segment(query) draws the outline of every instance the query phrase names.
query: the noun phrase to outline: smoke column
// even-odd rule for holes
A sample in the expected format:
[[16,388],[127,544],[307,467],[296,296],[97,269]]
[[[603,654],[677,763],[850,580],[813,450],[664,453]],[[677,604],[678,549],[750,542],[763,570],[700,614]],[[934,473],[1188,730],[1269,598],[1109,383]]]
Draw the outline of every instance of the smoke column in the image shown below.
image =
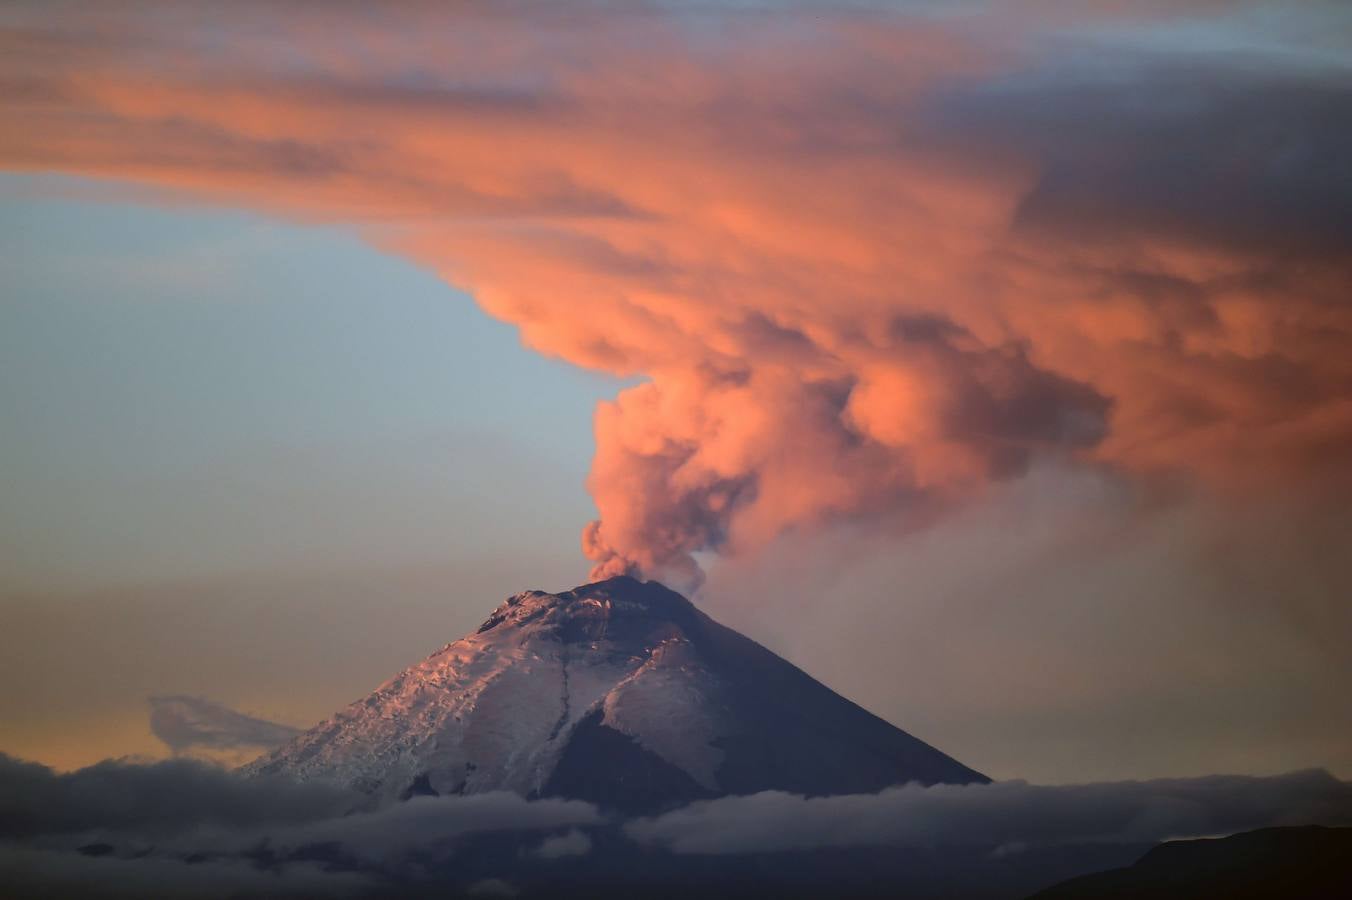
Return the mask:
[[[269,13],[187,5],[178,28],[128,7],[113,29],[92,10],[49,21],[26,6],[7,9],[0,75],[15,88],[0,113],[0,164],[126,180],[306,220],[356,223],[377,243],[437,269],[539,350],[584,367],[644,379],[596,411],[597,454],[587,483],[601,515],[582,534],[595,578],[628,571],[688,586],[700,579],[696,552],[749,553],[779,535],[837,521],[903,517],[919,526],[994,480],[1016,477],[1038,456],[1250,490],[1331,468],[1352,449],[1352,312],[1347,305],[1352,97],[1344,72],[1315,58],[1171,56],[1168,48],[1093,42],[1109,10],[1055,25],[1089,36],[1072,52],[1048,52],[1053,36],[989,12],[954,17],[803,9],[774,18],[674,9],[627,14],[596,5],[540,28],[486,7],[395,6],[379,23],[324,6]],[[242,41],[265,14],[276,43]]]

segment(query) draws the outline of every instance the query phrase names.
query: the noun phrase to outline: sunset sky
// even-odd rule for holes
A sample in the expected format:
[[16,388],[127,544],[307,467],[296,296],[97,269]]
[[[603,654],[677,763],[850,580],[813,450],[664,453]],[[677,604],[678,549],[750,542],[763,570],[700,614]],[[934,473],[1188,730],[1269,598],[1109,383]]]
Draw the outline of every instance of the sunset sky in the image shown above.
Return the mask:
[[42,2],[0,6],[0,723],[0,751],[67,768],[123,754],[166,755],[148,725],[148,697],[190,694],[291,726],[308,726],[479,622],[508,594],[626,572],[664,581],[857,702],[995,777],[1053,782],[1219,772],[1266,774],[1317,766],[1352,778],[1352,516],[1352,179],[1352,13],[1343,2],[582,3],[105,3]]

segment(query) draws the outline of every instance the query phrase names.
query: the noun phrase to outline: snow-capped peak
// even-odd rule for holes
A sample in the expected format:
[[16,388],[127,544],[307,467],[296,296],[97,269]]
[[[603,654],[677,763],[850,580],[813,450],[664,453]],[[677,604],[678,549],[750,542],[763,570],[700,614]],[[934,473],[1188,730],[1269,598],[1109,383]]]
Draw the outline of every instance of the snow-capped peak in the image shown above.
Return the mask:
[[977,781],[985,778],[854,705],[762,647],[711,620],[683,597],[654,582],[618,577],[555,594],[530,590],[507,598],[475,632],[439,650],[293,741],[245,768],[250,772],[282,772],[301,779],[335,779],[387,800],[421,793],[460,794],[506,789],[528,796],[576,797],[627,810],[649,810],[692,799],[775,788],[817,794],[865,791],[904,781]]

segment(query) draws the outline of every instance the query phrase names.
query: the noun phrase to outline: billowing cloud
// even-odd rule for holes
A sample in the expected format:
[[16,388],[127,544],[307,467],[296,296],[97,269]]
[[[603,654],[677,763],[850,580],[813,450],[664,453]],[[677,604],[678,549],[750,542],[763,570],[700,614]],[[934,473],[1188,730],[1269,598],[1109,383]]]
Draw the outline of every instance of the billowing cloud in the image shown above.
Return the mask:
[[177,754],[200,748],[208,750],[272,749],[300,733],[300,729],[246,715],[216,702],[202,698],[184,695],[161,695],[148,698],[151,709],[149,722],[152,733]]
[[1209,836],[1278,825],[1352,823],[1352,786],[1318,770],[1271,777],[1226,776],[1044,787],[1020,782],[997,782],[981,785],[902,786],[878,794],[808,798],[776,792],[700,802],[658,817],[630,822],[624,827],[630,838],[685,854],[745,854],[859,846],[933,847],[971,845],[1011,848],[1078,842],[1153,842],[1183,837]]
[[1352,448],[1352,315],[1344,297],[1348,276],[1345,159],[1352,136],[1352,85],[1336,38],[1337,5],[1276,19],[1261,2],[1237,10],[1094,7],[1073,15],[1034,4],[968,6],[961,15],[931,16],[923,6],[872,9],[800,6],[775,18],[681,3],[620,11],[599,3],[565,15],[391,4],[378,20],[341,7],[180,7],[170,28],[161,9],[134,5],[55,17],[21,6],[5,11],[1,165],[137,181],[160,190],[312,220],[358,223],[376,241],[468,288],[487,312],[516,325],[529,346],[589,368],[646,379],[597,411],[591,489],[601,516],[583,535],[597,575],[633,570],[689,584],[700,576],[694,553],[753,551],[784,532],[903,513],[909,528],[1043,456],[1265,491],[1299,478],[1325,478]]

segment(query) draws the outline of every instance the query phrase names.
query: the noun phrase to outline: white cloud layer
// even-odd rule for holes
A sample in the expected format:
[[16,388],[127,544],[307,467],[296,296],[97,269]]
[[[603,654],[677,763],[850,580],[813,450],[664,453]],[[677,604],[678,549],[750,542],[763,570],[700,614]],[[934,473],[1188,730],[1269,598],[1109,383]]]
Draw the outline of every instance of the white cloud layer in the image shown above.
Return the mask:
[[901,786],[877,794],[811,798],[774,792],[702,802],[660,816],[628,822],[624,830],[633,840],[687,854],[744,854],[874,845],[917,847],[980,845],[1010,847],[1079,842],[1143,842],[1231,833],[1269,826],[1307,824],[1352,824],[1352,786],[1318,769],[1272,777],[1226,776],[1054,786],[1041,786],[1014,781],[977,785]]

